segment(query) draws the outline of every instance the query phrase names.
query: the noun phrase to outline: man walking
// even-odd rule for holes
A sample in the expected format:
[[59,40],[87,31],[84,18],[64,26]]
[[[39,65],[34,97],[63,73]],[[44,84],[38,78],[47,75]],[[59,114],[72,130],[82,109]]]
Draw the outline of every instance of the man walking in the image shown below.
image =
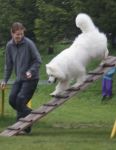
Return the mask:
[[[11,33],[12,39],[7,43],[6,48],[5,67],[4,79],[2,83],[1,84],[1,88],[4,89],[10,77],[13,70],[14,69],[16,75],[16,79],[12,87],[11,92],[9,96],[9,103],[12,107],[12,108],[16,110],[17,116],[17,120],[22,117],[24,117],[28,115],[31,111],[31,110],[27,105],[27,104],[32,97],[34,93],[38,83],[39,77],[39,69],[41,62],[41,58],[39,53],[34,43],[28,38],[24,36],[25,28],[20,22],[14,22],[11,28]],[[29,127],[24,130],[27,134],[28,133],[31,131],[31,127]]]

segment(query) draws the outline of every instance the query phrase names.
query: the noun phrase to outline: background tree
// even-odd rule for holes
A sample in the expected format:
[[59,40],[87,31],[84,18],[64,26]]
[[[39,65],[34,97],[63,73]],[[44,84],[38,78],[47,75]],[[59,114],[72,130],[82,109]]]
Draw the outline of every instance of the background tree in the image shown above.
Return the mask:
[[0,0],[0,46],[4,45],[6,42],[10,37],[10,28],[12,23],[16,21],[20,21],[21,22],[26,26],[27,30],[26,35],[32,39],[37,41],[39,47],[45,50],[48,48],[48,49],[52,49],[54,47],[54,43],[61,41],[64,39],[74,40],[75,36],[77,36],[80,30],[76,28],[75,23],[75,18],[78,13],[83,12],[88,13],[92,18],[95,23],[100,29],[100,30],[104,32],[108,35],[111,35],[112,43],[114,43],[116,39],[116,6],[116,1],[114,0],[106,1],[108,0],[95,0],[97,1],[89,0]]
[[36,13],[37,15],[35,4],[36,4],[36,0],[7,0],[9,1],[5,0],[0,0],[0,15],[1,13],[0,18],[0,45],[4,45],[9,38],[10,36],[10,31],[9,33],[11,25],[11,24],[16,21],[19,21],[23,23],[26,27],[28,31],[28,33],[27,31],[29,37],[33,39],[34,39],[34,32],[33,34],[34,28],[34,21],[36,17]]
[[73,11],[72,2],[69,0],[65,0],[61,1],[57,0],[49,1],[51,0],[37,0],[37,5],[36,5],[38,9],[38,16],[35,21],[35,32],[37,40],[41,47],[46,49],[48,46],[48,53],[50,48],[51,49],[53,50],[54,44],[57,40],[57,42],[63,40],[61,39],[67,38],[72,39],[70,38],[74,37],[76,29],[74,19],[75,21],[75,16]]

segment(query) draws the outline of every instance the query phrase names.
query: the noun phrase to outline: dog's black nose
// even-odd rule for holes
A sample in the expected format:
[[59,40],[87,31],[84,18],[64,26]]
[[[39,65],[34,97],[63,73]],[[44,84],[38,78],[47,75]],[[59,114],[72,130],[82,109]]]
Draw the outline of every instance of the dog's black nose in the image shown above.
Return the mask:
[[49,85],[51,82],[49,79],[48,81]]

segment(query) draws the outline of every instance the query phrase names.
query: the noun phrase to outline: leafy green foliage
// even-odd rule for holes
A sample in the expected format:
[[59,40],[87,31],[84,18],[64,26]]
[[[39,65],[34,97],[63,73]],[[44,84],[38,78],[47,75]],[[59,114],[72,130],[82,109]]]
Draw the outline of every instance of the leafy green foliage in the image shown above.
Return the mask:
[[38,0],[37,3],[38,10],[39,14],[37,19],[35,21],[35,32],[37,39],[38,43],[42,46],[46,48],[47,47],[54,47],[54,43],[57,41],[61,41],[64,37],[67,37],[67,34],[70,34],[65,30],[69,29],[66,27],[70,26],[70,22],[71,14],[72,14],[70,10],[69,13],[67,10],[61,7],[57,6],[55,2],[54,3],[48,2],[50,3],[40,0]]
[[6,44],[7,41],[10,37],[10,27],[13,22],[18,21],[22,22],[25,26],[27,29],[26,35],[32,39],[37,42],[37,44],[41,51],[45,51],[49,48],[52,47],[54,48],[55,43],[61,41],[65,39],[74,40],[74,38],[78,35],[79,31],[76,27],[75,24],[75,18],[78,13],[83,12],[87,13],[91,16],[95,23],[100,29],[100,30],[104,32],[105,32],[108,36],[110,32],[110,37],[112,41],[114,40],[116,33],[116,29],[115,31],[116,25],[116,12],[115,14],[116,8],[116,4],[115,0],[109,0],[111,1],[103,0],[95,0],[97,1],[89,0],[51,0],[7,0],[9,1],[4,0],[0,0],[0,33],[0,47]]
[[36,0],[7,0],[9,1],[0,0],[0,15],[1,13],[0,18],[0,44],[2,45],[6,43],[6,42],[10,37],[10,28],[12,23],[18,21],[18,22],[22,22],[27,28],[28,34],[27,34],[30,38],[34,39],[35,38],[34,35],[33,31],[34,29],[34,20],[36,16],[37,12],[36,14],[36,8],[35,6]]

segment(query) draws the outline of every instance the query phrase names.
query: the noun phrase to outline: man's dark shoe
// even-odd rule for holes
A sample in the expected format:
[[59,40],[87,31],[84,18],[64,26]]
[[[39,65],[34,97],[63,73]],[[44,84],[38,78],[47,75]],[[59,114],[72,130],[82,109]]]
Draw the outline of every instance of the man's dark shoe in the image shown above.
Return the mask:
[[113,95],[111,95],[107,97],[109,101],[111,98],[112,100]]
[[26,135],[27,133],[25,131],[21,131],[16,135]]
[[101,100],[102,101],[106,100],[106,96],[103,96]]
[[24,130],[26,133],[30,133],[32,129],[31,130],[31,126],[30,126],[25,129]]

